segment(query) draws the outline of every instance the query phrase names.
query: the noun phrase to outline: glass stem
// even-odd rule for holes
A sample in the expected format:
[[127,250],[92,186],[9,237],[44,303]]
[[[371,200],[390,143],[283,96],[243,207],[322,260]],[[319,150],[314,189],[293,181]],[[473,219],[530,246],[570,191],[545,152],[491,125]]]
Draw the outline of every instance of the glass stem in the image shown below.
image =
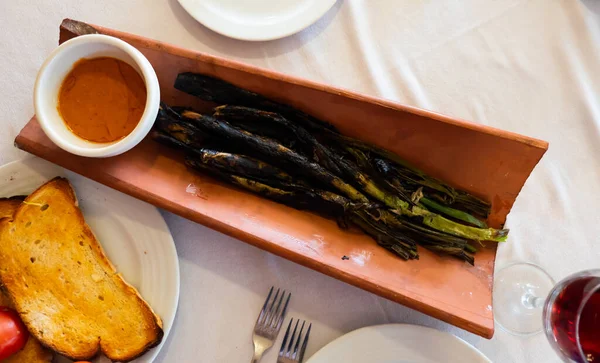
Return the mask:
[[544,299],[538,297],[533,294],[529,293],[526,293],[522,298],[522,302],[525,307],[529,309],[533,309],[542,308],[544,304]]

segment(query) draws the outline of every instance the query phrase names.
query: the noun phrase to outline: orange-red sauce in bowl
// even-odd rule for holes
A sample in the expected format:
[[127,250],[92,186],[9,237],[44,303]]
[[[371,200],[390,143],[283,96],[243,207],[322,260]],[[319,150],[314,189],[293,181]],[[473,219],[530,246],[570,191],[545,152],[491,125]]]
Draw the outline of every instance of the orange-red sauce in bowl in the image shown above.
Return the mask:
[[57,106],[59,113],[68,127],[75,135],[91,142],[106,143],[116,141],[125,137],[137,126],[144,112],[147,95],[145,84],[142,78],[132,66],[118,59],[106,57],[89,59],[81,59],[75,64],[62,83],[59,93]]

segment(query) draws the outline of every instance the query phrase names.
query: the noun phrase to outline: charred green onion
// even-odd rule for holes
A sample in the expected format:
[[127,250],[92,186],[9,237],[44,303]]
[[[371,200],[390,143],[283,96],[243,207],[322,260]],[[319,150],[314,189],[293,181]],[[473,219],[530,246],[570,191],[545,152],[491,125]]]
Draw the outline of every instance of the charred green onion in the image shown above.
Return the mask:
[[[325,147],[310,133],[306,129],[276,113],[258,110],[249,107],[225,105],[215,108],[214,117],[231,122],[244,128],[250,125],[256,129],[258,124],[263,124],[262,132],[267,136],[274,134],[284,134],[292,135],[298,140],[299,148],[314,161],[330,171],[337,176],[341,176],[341,172],[335,160],[336,156],[334,153]],[[278,127],[281,131],[277,132]]]
[[175,88],[182,91],[200,98],[204,100],[214,102],[218,104],[226,104],[244,106],[255,108],[278,113],[291,120],[297,122],[310,129],[315,130],[326,129],[335,131],[335,128],[331,125],[315,118],[290,106],[273,101],[253,92],[235,86],[230,83],[205,75],[190,73],[182,73],[177,76],[175,83]]

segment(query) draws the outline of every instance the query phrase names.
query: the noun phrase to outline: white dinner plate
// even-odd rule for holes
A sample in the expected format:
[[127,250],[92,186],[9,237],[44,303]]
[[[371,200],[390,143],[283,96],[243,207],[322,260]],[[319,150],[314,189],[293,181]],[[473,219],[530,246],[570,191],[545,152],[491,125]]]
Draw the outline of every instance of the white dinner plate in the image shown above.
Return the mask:
[[362,328],[349,333],[335,340],[324,347],[309,359],[307,363],[437,363],[441,362],[448,363],[492,363],[482,353],[461,339],[450,334],[430,328],[415,325],[401,324],[389,324]]
[[[32,158],[13,162],[0,167],[0,197],[29,194],[45,182],[57,176],[67,177],[74,187],[82,213],[111,261],[127,282],[133,285],[163,321],[164,337],[161,344],[132,362],[139,363],[150,363],[156,358],[169,333],[176,313],[179,295],[179,268],[177,255],[173,239],[163,218],[155,207],[38,158]],[[111,362],[104,357],[99,357],[93,362]],[[62,357],[57,362],[70,362]]]
[[184,9],[199,22],[216,32],[229,37],[245,40],[260,41],[278,39],[295,33],[311,25],[320,18],[335,4],[336,0],[178,0]]

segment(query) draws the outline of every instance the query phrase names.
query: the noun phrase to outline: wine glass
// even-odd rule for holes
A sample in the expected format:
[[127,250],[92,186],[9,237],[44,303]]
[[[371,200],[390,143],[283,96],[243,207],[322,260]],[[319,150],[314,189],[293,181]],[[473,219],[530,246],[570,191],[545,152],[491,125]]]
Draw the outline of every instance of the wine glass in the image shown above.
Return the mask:
[[592,362],[600,362],[600,269],[580,272],[572,275],[555,284],[552,278],[539,266],[529,263],[513,263],[499,270],[496,274],[494,286],[494,308],[496,321],[499,326],[512,334],[524,336],[536,334],[544,330],[551,345],[558,354],[567,362],[585,363]]

